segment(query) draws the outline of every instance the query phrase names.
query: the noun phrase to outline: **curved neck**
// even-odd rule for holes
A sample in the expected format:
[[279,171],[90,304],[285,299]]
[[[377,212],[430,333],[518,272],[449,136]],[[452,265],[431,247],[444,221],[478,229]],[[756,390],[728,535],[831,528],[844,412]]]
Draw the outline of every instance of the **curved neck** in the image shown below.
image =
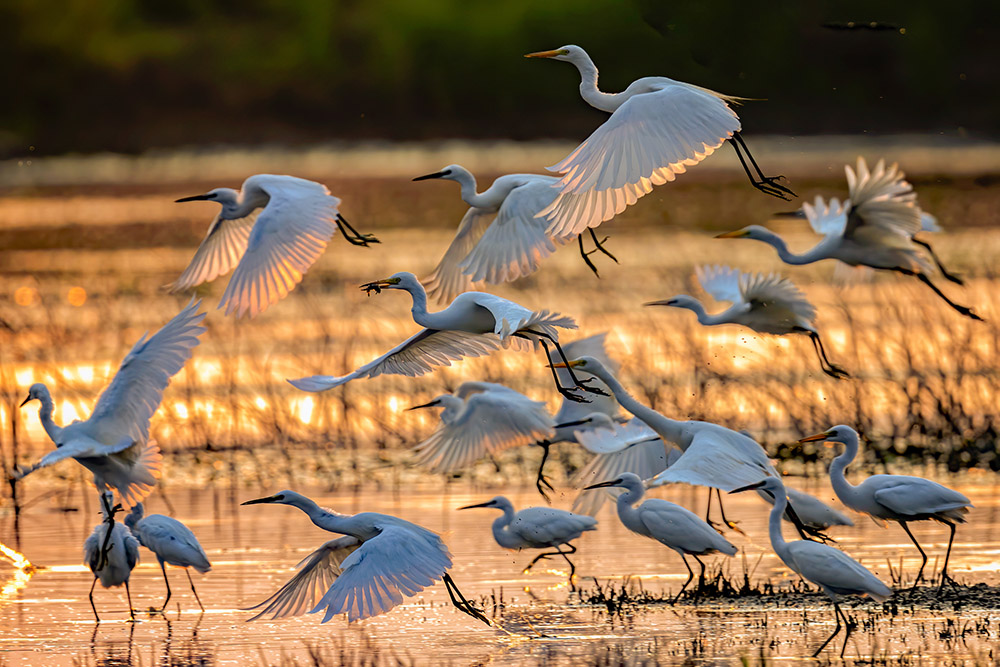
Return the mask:
[[632,506],[643,498],[644,490],[641,485],[630,485],[626,487],[624,492],[619,495],[616,501],[616,507],[619,518],[623,525],[636,532],[643,532],[643,527],[639,518],[638,511]]
[[589,371],[606,383],[621,406],[644,422],[662,438],[679,445],[682,437],[682,423],[666,417],[635,399],[613,375],[602,366]]
[[701,325],[710,326],[726,323],[726,321],[720,318],[721,314],[712,315],[708,314],[703,304],[697,300],[694,300],[679,307],[685,308],[691,310],[696,316],[698,321]]
[[352,533],[348,525],[349,516],[330,512],[321,508],[312,500],[303,496],[290,499],[286,503],[301,510],[308,515],[312,522],[319,527],[327,531],[339,533],[347,535],[351,535]]
[[440,404],[444,408],[440,416],[441,421],[446,424],[452,423],[459,414],[464,406],[465,401],[457,396],[449,395],[443,395],[439,397]]
[[588,55],[583,54],[571,61],[577,69],[581,78],[579,89],[582,98],[593,107],[611,113],[617,110],[625,101],[623,93],[612,94],[601,92],[598,87],[598,69]]
[[53,421],[54,403],[47,390],[38,397],[40,403],[40,407],[38,413],[40,421],[49,438],[56,444],[60,444],[60,436],[63,429]]
[[477,194],[477,185],[475,177],[469,171],[457,171],[451,178],[460,185],[461,197],[464,202],[472,207],[484,209],[494,209],[499,204],[492,201],[490,197],[486,197],[490,190],[482,194]]
[[410,295],[412,299],[411,313],[415,322],[420,325],[429,328],[434,328],[429,319],[430,314],[427,309],[427,295],[422,285],[418,284],[414,286],[407,286],[405,289]]
[[798,570],[789,562],[788,545],[783,536],[782,531],[782,517],[787,508],[788,503],[786,494],[782,492],[776,494],[773,507],[770,513],[769,520],[769,534],[772,547],[775,552],[783,562],[794,570]]
[[241,190],[236,199],[235,204],[231,207],[225,207],[225,217],[232,219],[239,219],[247,216],[257,209],[265,207],[268,203],[270,198],[267,192],[254,184]]
[[830,475],[831,485],[839,499],[846,505],[851,506],[853,500],[858,492],[856,487],[848,482],[845,475],[846,468],[854,459],[858,453],[859,443],[857,435],[845,442],[845,450],[835,458],[830,467]]
[[790,265],[803,265],[813,263],[825,257],[814,256],[819,247],[819,245],[803,254],[796,254],[789,251],[786,242],[779,236],[775,234],[770,234],[758,239],[774,247],[783,262]]
[[505,548],[510,548],[515,549],[523,546],[522,541],[519,537],[510,533],[506,529],[514,518],[515,513],[512,506],[500,506],[503,512],[502,516],[497,518],[492,524],[492,530],[494,537],[498,544]]

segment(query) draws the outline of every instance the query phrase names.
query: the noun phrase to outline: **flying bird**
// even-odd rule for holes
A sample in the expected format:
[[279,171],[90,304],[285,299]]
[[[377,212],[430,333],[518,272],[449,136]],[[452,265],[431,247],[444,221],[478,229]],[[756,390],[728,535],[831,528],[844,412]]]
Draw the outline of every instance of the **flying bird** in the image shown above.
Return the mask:
[[590,231],[596,250],[585,251],[582,236],[571,234],[558,236],[547,233],[548,222],[534,216],[550,204],[558,194],[554,187],[559,178],[535,174],[511,174],[498,177],[486,191],[478,194],[475,177],[461,165],[452,164],[437,172],[418,177],[414,181],[433,179],[452,180],[460,184],[462,200],[470,206],[463,218],[452,242],[434,271],[423,280],[430,297],[441,302],[451,301],[459,293],[472,290],[484,283],[499,284],[515,280],[535,272],[541,261],[553,253],[557,248],[577,238],[581,255],[589,268],[598,276],[598,270],[588,256],[598,249],[617,262]]
[[947,525],[951,531],[941,576],[941,585],[955,582],[946,572],[956,529],[956,523],[966,523],[965,515],[972,505],[966,496],[935,482],[915,476],[884,474],[870,476],[858,485],[849,484],[844,473],[859,451],[859,437],[855,430],[845,425],[838,425],[827,431],[803,438],[799,442],[827,441],[845,444],[845,450],[830,465],[831,486],[842,503],[853,510],[867,514],[884,527],[886,520],[897,521],[922,555],[922,563],[913,586],[921,581],[928,557],[908,527],[908,523],[914,521],[933,520]]
[[187,290],[234,270],[219,305],[227,315],[235,312],[237,317],[248,315],[252,318],[288,295],[303,278],[306,271],[317,261],[338,229],[351,245],[367,246],[378,241],[373,235],[357,233],[338,211],[340,199],[331,195],[325,185],[292,176],[259,174],[247,178],[239,191],[228,188],[216,188],[205,194],[182,198],[176,202],[213,201],[222,206],[190,264],[176,281],[169,286],[171,292]]
[[72,457],[91,471],[98,490],[116,489],[123,503],[136,504],[148,495],[160,474],[161,456],[157,445],[149,441],[149,424],[172,377],[182,369],[206,328],[199,325],[206,314],[197,312],[201,302],[192,300],[185,308],[152,337],[143,336],[125,357],[111,382],[101,395],[88,419],[59,427],[53,420],[54,402],[47,387],[40,383],[32,384],[22,406],[33,400],[40,400],[39,419],[56,448],[32,466],[18,469],[13,476],[19,479],[39,469]]
[[704,290],[716,300],[733,303],[726,311],[709,315],[701,301],[687,295],[680,295],[664,300],[649,302],[645,306],[665,306],[688,309],[695,313],[700,324],[710,326],[725,324],[737,324],[745,326],[758,333],[775,335],[800,334],[809,336],[824,373],[839,380],[850,376],[847,372],[829,361],[821,338],[815,327],[816,309],[806,298],[802,291],[789,280],[775,274],[747,273],[725,266],[703,266],[697,268],[696,274]]
[[[740,135],[741,122],[730,106],[741,99],[664,77],[646,77],[636,80],[621,93],[605,93],[598,89],[598,70],[586,52],[578,46],[568,45],[558,49],[527,54],[527,58],[548,58],[572,63],[581,75],[580,94],[588,104],[612,115],[590,137],[559,163],[548,169],[562,175],[556,186],[558,194],[555,200],[538,214],[550,220],[549,233],[561,236],[580,233],[610,219],[651,191],[653,186],[666,183],[707,157],[727,141],[733,146],[752,185],[764,193],[787,200],[792,191],[778,183],[779,177],[767,177],[762,174]],[[747,159],[753,167],[756,177],[751,172]]]
[[89,598],[96,620],[101,623],[93,597],[94,588],[99,580],[104,588],[118,587],[124,585],[129,605],[130,618],[134,621],[134,617],[128,584],[131,573],[139,559],[139,542],[127,527],[121,523],[115,521],[114,514],[122,509],[120,505],[112,507],[110,493],[102,493],[102,507],[103,521],[95,527],[84,543],[84,562],[95,576],[89,594]]
[[[941,291],[931,279],[937,260],[932,251],[930,260],[922,250],[930,250],[929,244],[914,238],[928,220],[916,203],[916,195],[902,172],[894,164],[887,169],[882,160],[870,172],[864,158],[858,157],[857,171],[845,165],[850,197],[842,203],[834,197],[829,203],[817,196],[813,204],[803,203],[802,212],[815,232],[824,236],[823,240],[806,252],[799,254],[789,251],[785,242],[780,236],[759,225],[752,225],[736,231],[720,234],[717,238],[747,238],[764,242],[774,247],[783,262],[793,265],[804,265],[827,259],[836,259],[850,266],[862,266],[916,277],[956,311],[975,320],[983,319],[968,307],[957,304]],[[950,280],[961,282],[951,274],[943,272]]]

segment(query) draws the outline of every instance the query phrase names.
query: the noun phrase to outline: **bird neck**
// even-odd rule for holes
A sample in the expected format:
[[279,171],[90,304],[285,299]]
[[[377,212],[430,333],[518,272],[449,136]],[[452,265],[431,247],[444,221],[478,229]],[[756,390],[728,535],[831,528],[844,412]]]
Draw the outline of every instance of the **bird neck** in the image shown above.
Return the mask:
[[40,421],[49,438],[55,443],[60,444],[60,438],[63,429],[53,421],[54,403],[47,389],[38,398],[40,405],[38,413]]
[[428,304],[427,295],[422,285],[418,284],[414,286],[408,286],[405,288],[412,298],[412,304],[411,311],[414,321],[420,325],[429,328],[435,328],[431,322],[431,313],[428,312],[427,305]]
[[139,503],[132,508],[129,514],[125,517],[124,522],[125,526],[132,530],[144,516],[144,509],[141,503]]
[[626,490],[617,497],[616,502],[617,513],[622,524],[631,529],[635,530],[636,525],[641,523],[638,518],[638,511],[633,505],[641,500],[644,494],[644,490],[640,485],[638,488],[630,485]]
[[703,304],[695,299],[690,302],[679,306],[690,310],[695,314],[699,323],[705,326],[711,326],[725,323],[725,320],[720,318],[721,314],[712,315],[707,312]]
[[265,207],[269,201],[269,196],[267,192],[255,184],[251,184],[243,188],[239,193],[232,205],[225,205],[223,209],[223,217],[234,220],[242,218],[247,216],[257,209]]
[[459,184],[462,200],[468,205],[475,208],[486,209],[495,209],[499,204],[499,202],[494,202],[491,196],[492,187],[482,194],[477,193],[477,183],[475,178],[470,172],[459,172],[455,174],[453,179]]
[[775,498],[774,504],[769,516],[769,535],[773,550],[786,565],[795,569],[789,561],[788,552],[788,545],[783,536],[782,531],[782,518],[787,508],[788,502],[786,493],[779,493]]
[[441,421],[446,424],[450,424],[457,418],[465,404],[464,400],[456,396],[450,395],[444,395],[439,398],[444,409],[440,416]]
[[662,438],[674,443],[680,443],[683,435],[681,422],[668,418],[635,399],[613,375],[604,368],[591,370],[593,375],[604,381],[622,407],[644,422]]
[[492,522],[492,532],[497,543],[502,547],[515,549],[523,546],[521,539],[517,536],[507,530],[511,522],[514,518],[515,513],[512,506],[500,506],[504,514]]
[[571,61],[575,66],[580,74],[581,80],[579,88],[581,96],[588,104],[600,110],[612,113],[618,109],[625,100],[623,93],[612,94],[602,92],[598,86],[598,80],[599,74],[596,66],[588,55],[583,54]]
[[847,506],[853,506],[853,499],[858,495],[858,489],[847,480],[845,474],[846,468],[854,459],[858,453],[859,443],[856,434],[853,438],[849,438],[842,453],[833,460],[830,469],[830,475],[831,485],[839,499]]
[[785,241],[779,236],[775,234],[768,234],[758,239],[774,247],[783,262],[790,265],[803,265],[812,263],[822,258],[813,256],[818,247],[814,248],[810,251],[802,254],[795,254],[789,250]]
[[315,525],[327,531],[349,535],[353,534],[348,526],[349,516],[331,512],[320,507],[312,500],[303,496],[298,496],[287,503],[299,509],[305,513]]

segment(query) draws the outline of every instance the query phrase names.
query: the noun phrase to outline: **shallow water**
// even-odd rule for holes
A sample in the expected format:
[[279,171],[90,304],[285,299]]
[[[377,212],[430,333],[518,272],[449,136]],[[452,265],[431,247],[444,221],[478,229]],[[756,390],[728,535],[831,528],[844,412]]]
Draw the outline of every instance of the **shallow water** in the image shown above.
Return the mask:
[[[739,659],[788,659],[809,655],[834,628],[831,607],[821,598],[771,598],[767,601],[685,603],[631,608],[610,615],[603,606],[583,605],[567,584],[565,562],[544,560],[528,575],[520,571],[533,554],[504,551],[493,543],[488,526],[497,513],[486,509],[457,512],[456,507],[488,499],[492,492],[467,489],[441,493],[370,491],[353,494],[311,493],[322,504],[343,512],[380,511],[412,520],[444,534],[454,556],[453,576],[468,598],[505,605],[495,618],[512,636],[486,627],[454,610],[439,583],[386,615],[349,625],[340,616],[321,626],[318,616],[246,623],[252,613],[240,610],[264,599],[291,575],[295,564],[329,537],[294,508],[278,506],[238,507],[237,502],[275,491],[205,491],[178,489],[151,498],[146,511],[171,513],[195,530],[213,564],[211,573],[192,576],[207,610],[201,615],[180,569],[168,569],[174,594],[165,616],[137,613],[137,624],[129,624],[124,590],[97,588],[94,599],[103,622],[96,626],[86,594],[93,578],[80,562],[82,545],[98,514],[90,494],[73,498],[76,512],[57,511],[44,502],[28,508],[22,518],[20,549],[40,570],[16,591],[7,591],[15,571],[0,564],[0,574],[9,579],[0,598],[0,654],[4,664],[124,664],[272,664],[296,658],[307,662],[310,645],[387,658],[394,656],[424,664],[570,664],[651,660],[650,664],[715,664]],[[919,657],[923,665],[984,657],[998,637],[1000,609],[982,610],[970,602],[953,612],[901,605],[896,615],[871,602],[852,611],[850,602],[844,609],[866,623],[850,638],[848,656]],[[665,547],[627,532],[606,507],[597,530],[577,540],[577,584],[590,589],[594,577],[604,585],[631,576],[650,592],[676,591],[687,575],[678,556]],[[961,582],[1000,584],[1000,501],[993,477],[964,475],[940,480],[967,493],[976,507],[958,533],[949,569]],[[728,498],[727,512],[748,535],[727,534],[742,552],[724,565],[734,577],[752,569],[751,581],[790,587],[795,581],[771,552],[766,533],[766,506],[757,497]],[[833,531],[841,546],[888,582],[887,558],[910,579],[919,563],[918,554],[898,527],[882,528],[858,516],[856,526]],[[137,610],[160,604],[165,590],[155,558],[144,549],[129,586]],[[930,568],[943,553],[948,533],[944,526],[921,524],[913,529],[931,555]],[[704,491],[677,487],[656,494],[702,511]],[[522,491],[511,495],[517,507],[540,502],[533,492]],[[790,481],[829,500],[826,484]],[[569,507],[569,497],[559,497],[556,506]],[[12,535],[10,516],[2,529]]]

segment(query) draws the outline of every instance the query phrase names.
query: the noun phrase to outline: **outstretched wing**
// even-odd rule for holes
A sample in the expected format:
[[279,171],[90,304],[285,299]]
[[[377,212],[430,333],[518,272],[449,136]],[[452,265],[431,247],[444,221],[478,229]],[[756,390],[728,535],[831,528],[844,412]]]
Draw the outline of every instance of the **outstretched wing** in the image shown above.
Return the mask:
[[487,455],[495,455],[509,448],[537,443],[552,436],[554,423],[543,402],[537,402],[509,389],[505,392],[485,392],[471,395],[453,423],[444,423],[426,440],[416,446],[417,464],[437,473],[454,471],[466,468]]
[[343,571],[311,612],[315,613],[326,610],[322,622],[330,620],[335,615],[346,612],[350,622],[387,612],[402,602],[403,598],[417,593],[442,578],[453,562],[447,548],[438,536],[422,528],[389,524],[381,528],[381,532],[374,538],[367,540],[341,563]]
[[[810,323],[814,321],[816,316],[816,309],[807,299],[804,293],[791,281],[776,274],[744,273],[739,277],[739,287],[742,293],[742,300],[750,304],[752,308],[771,311],[770,314],[783,319],[789,313]],[[794,317],[788,319],[794,321]]]
[[244,193],[257,187],[267,193],[269,200],[257,219],[249,236],[246,250],[227,286],[219,305],[227,315],[235,311],[238,318],[248,314],[253,317],[286,296],[302,279],[304,274],[319,258],[337,228],[334,221],[340,201],[321,184],[288,176],[257,175],[248,178],[243,187]]
[[[680,451],[672,447],[668,454],[661,439],[657,438],[633,443],[618,451],[597,455],[572,478],[572,485],[577,488],[615,479],[625,472],[631,472],[643,479],[650,479],[664,470],[680,456]],[[622,491],[621,489],[600,489],[582,490],[574,500],[573,511],[593,516],[597,513],[609,497],[617,497]]]
[[838,198],[831,198],[828,204],[822,197],[817,195],[813,204],[806,202],[802,204],[801,209],[813,230],[817,233],[827,237],[843,235],[847,224],[847,218],[851,203],[849,199],[841,203]]
[[633,96],[623,104],[580,146],[550,170],[563,174],[558,184],[559,194],[553,203],[538,214],[550,220],[549,233],[558,236],[576,235],[611,218],[652,190],[652,186],[674,180],[675,176],[704,159],[741,127],[738,117],[717,94],[682,83],[664,81],[657,90]]
[[213,222],[190,263],[178,279],[168,286],[170,293],[182,291],[213,280],[219,276],[228,273],[239,261],[246,250],[251,231],[261,210],[257,209],[246,217],[234,220],[223,220],[219,214]]
[[201,302],[193,299],[184,309],[148,340],[145,335],[136,343],[123,361],[116,375],[100,397],[88,422],[92,437],[106,444],[116,444],[126,438],[143,442],[149,439],[149,419],[160,405],[164,391],[173,375],[180,371],[192,354],[193,348],[199,344],[199,336],[207,330],[200,324],[206,314],[197,312]]
[[741,288],[741,279],[744,274],[737,269],[731,267],[719,265],[711,266],[706,265],[696,267],[696,275],[704,290],[716,300],[735,304],[744,300]]
[[[671,483],[685,483],[730,491],[736,488],[758,482],[765,476],[777,476],[777,472],[767,459],[763,449],[751,439],[745,437],[746,443],[738,441],[719,429],[704,429],[697,433],[688,447],[675,463],[658,475],[649,483],[650,487]],[[748,451],[751,443],[759,452]]]
[[37,470],[52,465],[68,458],[82,458],[105,457],[126,450],[134,444],[132,438],[127,436],[113,445],[106,445],[93,439],[83,436],[78,436],[59,446],[42,457],[39,462],[29,467],[15,470],[14,475],[15,479],[20,479]]
[[342,565],[344,560],[358,549],[362,543],[356,537],[346,536],[326,542],[297,565],[299,572],[266,600],[245,610],[263,609],[247,621],[253,621],[271,613],[271,619],[300,615],[311,610],[343,572]]
[[424,375],[439,366],[450,366],[451,362],[470,357],[477,357],[487,355],[501,346],[499,338],[492,334],[475,334],[458,331],[447,331],[424,329],[383,355],[367,363],[348,375],[338,377],[320,375],[288,380],[295,387],[305,391],[318,392],[327,390],[357,378],[372,378],[382,374],[390,374],[414,377]]
[[471,206],[463,217],[453,240],[435,269],[425,278],[421,280],[429,297],[441,303],[449,302],[460,293],[472,290],[475,286],[473,281],[460,266],[483,236],[493,218],[492,213]]
[[849,165],[845,166],[850,196],[853,203],[844,233],[845,238],[872,235],[879,237],[898,236],[909,238],[921,231],[921,212],[916,203],[916,196],[910,183],[905,180],[905,174],[894,164],[887,169],[883,160],[879,161],[874,169],[870,172],[864,159],[859,156],[856,173]]

